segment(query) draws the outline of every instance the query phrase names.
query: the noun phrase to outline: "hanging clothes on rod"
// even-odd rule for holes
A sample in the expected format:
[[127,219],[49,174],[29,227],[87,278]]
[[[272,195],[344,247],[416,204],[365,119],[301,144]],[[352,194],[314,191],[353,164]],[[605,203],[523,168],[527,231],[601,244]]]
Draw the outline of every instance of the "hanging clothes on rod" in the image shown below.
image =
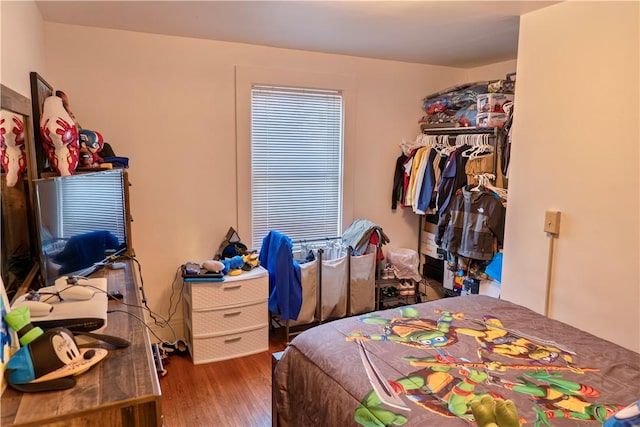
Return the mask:
[[435,240],[436,244],[450,254],[477,260],[491,260],[498,248],[503,245],[504,235],[504,225],[506,210],[495,193],[480,187],[478,191],[473,191],[474,186],[466,186],[461,188],[454,196],[449,207],[439,218]]
[[485,173],[490,173],[498,176],[496,183],[497,187],[502,187],[502,177],[497,171],[497,160],[495,146],[497,142],[496,138],[492,135],[488,134],[478,134],[474,135],[470,135],[471,148],[462,154],[469,158],[465,168],[465,172],[467,176],[467,184],[472,185],[479,183],[474,176]]
[[417,148],[414,157],[410,174],[409,183],[406,192],[406,196],[404,202],[405,206],[411,206],[415,211],[424,175],[432,145],[430,138],[425,138],[429,143],[421,147]]
[[463,135],[457,135],[455,145],[450,149],[442,151],[448,154],[447,162],[443,170],[437,191],[436,206],[439,217],[443,215],[447,208],[456,191],[466,185],[467,178],[465,172],[465,168],[468,158],[461,155],[465,151],[471,147],[465,144],[466,140]]
[[483,190],[485,189],[494,193],[500,200],[505,208],[507,204],[508,194],[508,190],[505,188],[496,187],[491,184],[491,181],[495,180],[496,178],[494,174],[487,173],[483,173],[475,176],[475,178],[478,184],[475,188],[479,190]]

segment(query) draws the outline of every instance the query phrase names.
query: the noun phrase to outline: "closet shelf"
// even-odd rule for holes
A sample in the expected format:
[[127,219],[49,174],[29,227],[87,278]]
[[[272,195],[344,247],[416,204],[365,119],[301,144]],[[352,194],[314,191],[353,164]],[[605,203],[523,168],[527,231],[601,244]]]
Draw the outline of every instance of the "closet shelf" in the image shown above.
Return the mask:
[[492,134],[497,135],[500,128],[478,127],[433,127],[426,125],[421,125],[421,129],[422,133],[427,134],[446,134],[450,135],[465,134]]

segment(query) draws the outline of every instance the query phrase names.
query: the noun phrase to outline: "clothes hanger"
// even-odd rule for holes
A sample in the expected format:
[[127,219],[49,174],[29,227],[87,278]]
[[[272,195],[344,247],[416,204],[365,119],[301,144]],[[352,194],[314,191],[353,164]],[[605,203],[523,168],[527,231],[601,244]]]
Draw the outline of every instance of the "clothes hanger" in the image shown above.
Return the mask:
[[401,149],[403,153],[407,156],[415,149],[422,146],[423,142],[423,138],[424,134],[418,134],[415,140],[411,141],[403,138],[401,143],[399,144]]
[[448,142],[449,136],[447,135],[434,135],[435,137],[435,142],[433,147],[436,151],[438,153],[442,156],[446,155],[442,152],[448,147]]
[[[483,188],[496,194],[498,197],[506,202],[508,194],[508,190],[504,188],[498,188],[490,183],[496,178],[494,174],[486,173],[475,175],[475,176],[479,183],[478,186],[478,190],[474,190],[479,191]],[[471,191],[474,191],[472,188]]]
[[472,147],[466,150],[461,154],[465,157],[468,157],[470,160],[490,154],[494,152],[493,147],[489,141],[489,134],[482,134],[478,135],[468,135],[470,140],[468,142]]

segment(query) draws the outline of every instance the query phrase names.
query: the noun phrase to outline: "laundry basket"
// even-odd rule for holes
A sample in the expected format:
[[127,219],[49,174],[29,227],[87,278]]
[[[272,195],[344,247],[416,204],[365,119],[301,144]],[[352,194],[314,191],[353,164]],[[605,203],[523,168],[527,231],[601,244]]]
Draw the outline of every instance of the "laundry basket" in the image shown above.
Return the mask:
[[396,249],[389,249],[387,255],[388,260],[394,267],[395,276],[400,279],[412,279],[419,282],[422,278],[419,272],[419,255],[417,251],[406,248],[398,248]]

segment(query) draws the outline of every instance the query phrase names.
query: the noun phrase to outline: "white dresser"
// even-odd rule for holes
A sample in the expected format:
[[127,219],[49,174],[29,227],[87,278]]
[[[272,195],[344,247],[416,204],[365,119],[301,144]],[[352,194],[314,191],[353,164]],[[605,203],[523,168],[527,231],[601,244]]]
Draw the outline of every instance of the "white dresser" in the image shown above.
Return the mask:
[[259,267],[236,276],[225,276],[223,282],[199,281],[185,281],[183,296],[186,341],[194,364],[199,364],[239,357],[268,350],[269,322],[268,301],[269,283],[267,270]]

